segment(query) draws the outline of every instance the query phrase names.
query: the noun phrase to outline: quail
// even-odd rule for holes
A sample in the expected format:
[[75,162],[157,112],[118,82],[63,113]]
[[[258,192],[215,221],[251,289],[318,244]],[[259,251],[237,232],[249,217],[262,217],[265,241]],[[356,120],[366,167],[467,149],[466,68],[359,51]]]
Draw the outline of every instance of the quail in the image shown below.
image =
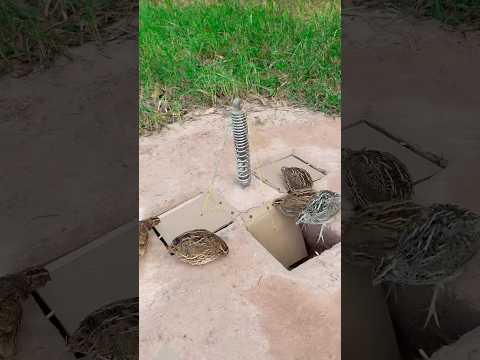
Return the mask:
[[312,178],[310,174],[305,169],[296,167],[282,167],[281,170],[284,180],[287,192],[292,192],[300,190],[312,188],[313,184]]
[[139,222],[139,255],[142,256],[145,254],[148,244],[149,236],[149,232],[154,226],[159,224],[161,220],[157,217],[153,217]]
[[480,242],[480,217],[470,211],[451,204],[435,204],[425,209],[421,217],[416,217],[407,225],[399,237],[397,250],[383,259],[375,269],[374,285],[382,283],[390,283],[402,285],[434,285],[434,290],[427,317],[424,326],[426,328],[432,316],[439,327],[439,322],[435,305],[439,290],[443,288],[446,282],[455,278],[460,274],[463,267],[477,253]]
[[75,354],[80,354],[90,356],[94,359],[103,360],[134,360],[138,359],[139,353],[138,345],[139,327],[139,297],[124,299],[110,303],[101,307],[90,314],[82,320],[77,329],[68,339],[67,344],[70,351]]
[[207,230],[201,229],[194,230],[188,231],[176,237],[168,248],[170,254],[175,255],[180,260],[191,265],[203,265],[211,262],[229,254],[229,249],[225,241],[215,234]]
[[12,357],[16,354],[17,344],[17,337],[21,327],[23,309],[22,304],[34,290],[42,287],[51,280],[48,271],[41,267],[33,267],[16,274],[10,274],[0,278],[0,359],[7,359]]
[[353,264],[363,266],[377,266],[380,260],[395,251],[398,245],[398,241],[399,237],[409,223],[420,217],[424,208],[412,201],[408,200],[406,201],[394,201],[375,203],[355,213],[350,220],[345,223],[342,232],[342,249],[345,260]]
[[358,150],[342,149],[342,163],[345,172],[344,175],[348,191],[356,208],[363,208],[373,203],[398,200],[411,200],[414,194],[412,178],[407,168],[400,160],[390,153],[374,150],[366,149]]
[[324,227],[333,220],[334,216],[340,211],[341,203],[341,199],[340,194],[327,190],[323,190],[311,198],[299,215],[296,221],[297,225],[302,224],[321,225],[320,233],[317,242],[321,239],[324,240],[323,235]]
[[285,216],[289,217],[293,217],[297,218],[300,213],[305,207],[309,201],[317,192],[311,189],[304,189],[302,190],[296,190],[289,193],[287,195],[277,199],[272,202],[272,205],[280,210]]

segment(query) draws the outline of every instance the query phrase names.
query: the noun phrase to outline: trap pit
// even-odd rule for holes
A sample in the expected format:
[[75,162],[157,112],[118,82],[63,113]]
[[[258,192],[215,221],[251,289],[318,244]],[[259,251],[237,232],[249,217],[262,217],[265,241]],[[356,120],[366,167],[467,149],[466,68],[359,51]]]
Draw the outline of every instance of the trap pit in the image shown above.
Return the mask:
[[302,226],[296,225],[295,218],[285,216],[269,202],[261,207],[253,209],[242,216],[247,229],[254,238],[279,262],[288,270],[292,270],[299,266],[311,258],[329,248],[340,241],[340,237],[327,227],[324,231],[325,245],[321,241],[317,244],[318,236],[320,232],[320,226]]

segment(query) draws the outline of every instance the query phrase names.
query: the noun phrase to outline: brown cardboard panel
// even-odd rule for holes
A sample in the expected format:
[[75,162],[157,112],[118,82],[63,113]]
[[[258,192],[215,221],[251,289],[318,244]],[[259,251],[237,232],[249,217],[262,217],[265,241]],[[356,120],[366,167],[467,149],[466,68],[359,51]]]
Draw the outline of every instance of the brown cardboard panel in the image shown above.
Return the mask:
[[158,351],[156,355],[152,360],[176,360],[178,359],[178,355],[176,355],[176,352],[171,348],[165,345],[163,345]]
[[285,216],[269,203],[261,207],[253,209],[243,216],[248,231],[283,265],[288,268],[291,265],[304,258],[308,255],[301,230],[295,223],[294,218],[290,218]]
[[81,320],[92,312],[104,305],[111,302],[132,297],[138,296],[138,223],[135,221],[112,232],[73,253],[46,266],[51,274],[52,281],[39,291],[40,294],[70,333],[76,330]]
[[262,181],[282,193],[287,191],[285,187],[283,177],[281,171],[281,167],[297,167],[302,168],[309,172],[313,181],[319,180],[327,174],[324,170],[316,168],[294,155],[289,156],[264,165],[254,170],[254,175]]
[[417,181],[433,175],[441,170],[437,165],[407,149],[378,131],[363,123],[361,124],[342,130],[342,143],[347,144],[350,149],[357,150],[367,148],[374,150],[385,151],[391,153],[406,165],[409,170],[414,181]]
[[187,201],[172,209],[165,212],[159,216],[161,222],[155,228],[169,245],[175,237],[185,232],[196,229],[204,229],[215,232],[232,223],[236,211],[228,205],[220,196],[214,193],[200,194],[192,199]]
[[342,358],[348,359],[391,360],[401,360],[396,338],[393,326],[383,292],[380,287],[373,287],[371,280],[371,270],[367,268],[360,268],[354,267],[343,261],[342,266]]
[[64,360],[72,360],[76,358],[69,352],[62,337],[57,330],[43,314],[33,298],[29,297],[25,302],[23,306],[23,319],[17,342],[17,354],[15,358],[17,360],[47,359]]

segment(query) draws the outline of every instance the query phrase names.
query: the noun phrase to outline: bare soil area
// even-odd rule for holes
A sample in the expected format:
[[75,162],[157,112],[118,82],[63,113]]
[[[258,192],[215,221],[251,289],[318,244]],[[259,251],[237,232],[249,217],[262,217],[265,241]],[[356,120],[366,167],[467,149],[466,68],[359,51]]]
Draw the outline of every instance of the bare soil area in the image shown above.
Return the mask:
[[[132,89],[132,84],[137,84],[137,44],[135,40],[119,39],[100,48],[93,43],[71,50],[74,61],[60,59],[51,69],[21,78],[3,78],[0,82],[0,155],[2,164],[0,205],[1,223],[5,245],[0,253],[0,274],[17,271],[29,266],[47,262],[72,250],[127,222],[135,220],[138,206],[136,201],[138,158],[129,163],[125,161],[138,152],[137,109],[136,88]],[[131,183],[131,196],[125,193],[125,183]]]
[[[340,243],[289,272],[247,229],[241,215],[258,208],[282,194],[253,175],[251,185],[243,189],[236,181],[235,157],[231,131],[228,126],[230,109],[221,107],[201,110],[190,114],[186,122],[172,125],[163,132],[140,138],[140,217],[145,218],[173,208],[201,192],[211,191],[223,198],[240,216],[234,216],[234,223],[217,233],[228,243],[229,253],[227,257],[202,267],[194,267],[180,263],[168,254],[160,241],[152,240],[145,256],[140,259],[140,358],[166,358],[169,353],[180,359],[218,359],[227,356],[231,360],[252,359],[266,360],[283,359],[340,359]],[[321,113],[279,104],[275,105],[250,102],[243,107],[247,112],[252,169],[286,157],[293,153],[313,166],[326,170],[326,175],[315,183],[315,188],[340,191],[340,119],[326,116]],[[340,235],[340,216],[331,227],[338,239]],[[215,204],[207,204],[206,209],[212,208]]]

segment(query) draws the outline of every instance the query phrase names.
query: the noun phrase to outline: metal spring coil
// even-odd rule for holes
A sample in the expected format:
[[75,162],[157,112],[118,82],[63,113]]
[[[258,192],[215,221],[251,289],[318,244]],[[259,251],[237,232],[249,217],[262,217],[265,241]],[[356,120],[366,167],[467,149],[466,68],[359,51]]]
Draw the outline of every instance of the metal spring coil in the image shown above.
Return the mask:
[[248,127],[246,113],[240,110],[240,102],[237,98],[234,104],[234,109],[231,114],[232,126],[236,158],[237,180],[243,186],[249,186],[251,179],[250,158],[248,136]]

